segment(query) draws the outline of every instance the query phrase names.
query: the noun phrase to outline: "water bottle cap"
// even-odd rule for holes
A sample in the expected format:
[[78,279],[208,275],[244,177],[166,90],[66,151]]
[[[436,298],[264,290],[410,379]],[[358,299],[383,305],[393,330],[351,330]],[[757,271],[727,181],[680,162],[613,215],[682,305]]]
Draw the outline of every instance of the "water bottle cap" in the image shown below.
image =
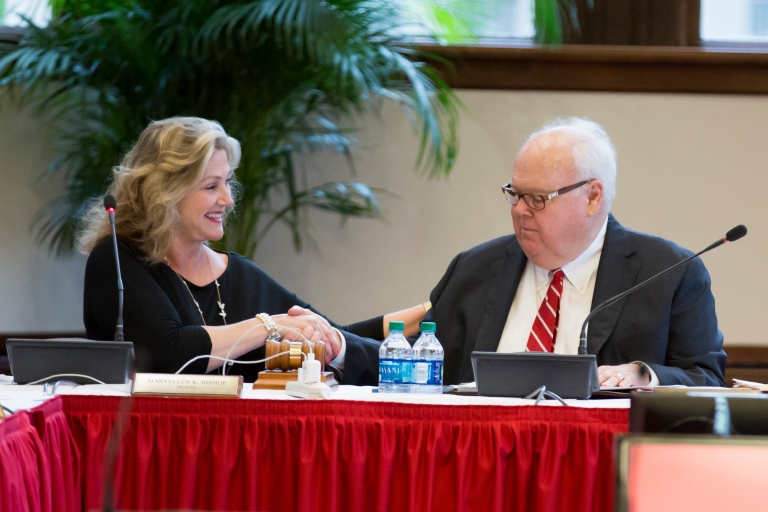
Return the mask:
[[420,330],[423,332],[435,332],[436,328],[436,324],[433,322],[421,322],[420,326]]
[[392,331],[403,331],[405,326],[403,321],[390,321],[389,324],[389,330]]

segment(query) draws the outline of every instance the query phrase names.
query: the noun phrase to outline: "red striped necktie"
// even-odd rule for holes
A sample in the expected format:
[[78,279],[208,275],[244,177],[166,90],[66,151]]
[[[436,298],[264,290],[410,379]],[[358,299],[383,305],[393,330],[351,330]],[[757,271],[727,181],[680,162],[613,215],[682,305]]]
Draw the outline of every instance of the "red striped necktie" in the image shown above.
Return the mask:
[[564,274],[561,269],[556,269],[554,273],[545,297],[541,304],[531,330],[527,344],[527,350],[530,351],[554,352],[555,341],[556,342],[560,308],[560,300],[562,295]]

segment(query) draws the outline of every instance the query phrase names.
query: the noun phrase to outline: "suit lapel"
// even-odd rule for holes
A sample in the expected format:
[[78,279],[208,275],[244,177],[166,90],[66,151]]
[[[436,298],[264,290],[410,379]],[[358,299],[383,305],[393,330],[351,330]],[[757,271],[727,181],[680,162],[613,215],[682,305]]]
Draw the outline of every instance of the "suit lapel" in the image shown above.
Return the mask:
[[507,257],[499,260],[492,265],[490,274],[493,280],[490,287],[483,316],[475,343],[475,351],[496,351],[513,301],[527,261],[525,254],[515,239],[507,248]]
[[[641,266],[634,262],[630,256],[635,252],[635,247],[628,238],[626,230],[610,215],[598,269],[592,304],[592,309],[614,296],[625,291],[634,285]],[[598,313],[589,323],[587,345],[589,354],[597,354],[612,333],[627,299],[626,297]]]

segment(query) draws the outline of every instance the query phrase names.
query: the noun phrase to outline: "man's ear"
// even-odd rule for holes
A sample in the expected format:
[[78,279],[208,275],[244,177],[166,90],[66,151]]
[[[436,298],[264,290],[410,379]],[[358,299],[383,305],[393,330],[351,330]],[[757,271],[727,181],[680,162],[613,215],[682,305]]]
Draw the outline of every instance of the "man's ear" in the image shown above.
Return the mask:
[[594,180],[589,183],[587,213],[588,216],[592,216],[599,212],[603,201],[604,185],[600,180]]

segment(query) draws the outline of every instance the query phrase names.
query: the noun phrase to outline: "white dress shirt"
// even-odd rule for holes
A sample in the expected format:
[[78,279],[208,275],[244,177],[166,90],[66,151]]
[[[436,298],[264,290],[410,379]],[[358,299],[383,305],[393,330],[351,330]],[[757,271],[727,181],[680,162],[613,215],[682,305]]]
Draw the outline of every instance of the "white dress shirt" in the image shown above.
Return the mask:
[[[607,228],[607,218],[599,233],[587,249],[575,259],[562,267],[565,276],[560,304],[560,315],[554,353],[559,354],[577,354],[581,329],[584,320],[591,310],[598,267]],[[554,272],[537,267],[528,259],[496,352],[520,352],[527,351],[527,342],[539,308],[547,293]],[[658,377],[650,367],[646,366],[651,375],[651,386],[659,385]]]
[[[607,227],[607,218],[599,233],[587,249],[574,260],[562,266],[564,276],[562,293],[560,303],[560,315],[554,352],[558,354],[578,354],[579,337],[583,321],[590,312],[598,267]],[[500,341],[497,352],[526,352],[528,339],[539,308],[546,295],[553,272],[538,267],[528,260],[514,298]]]
[[346,348],[346,341],[344,336],[340,330],[334,328],[334,330],[339,338],[340,338],[341,344],[340,350],[336,357],[328,364],[340,370],[343,371],[344,367]]

